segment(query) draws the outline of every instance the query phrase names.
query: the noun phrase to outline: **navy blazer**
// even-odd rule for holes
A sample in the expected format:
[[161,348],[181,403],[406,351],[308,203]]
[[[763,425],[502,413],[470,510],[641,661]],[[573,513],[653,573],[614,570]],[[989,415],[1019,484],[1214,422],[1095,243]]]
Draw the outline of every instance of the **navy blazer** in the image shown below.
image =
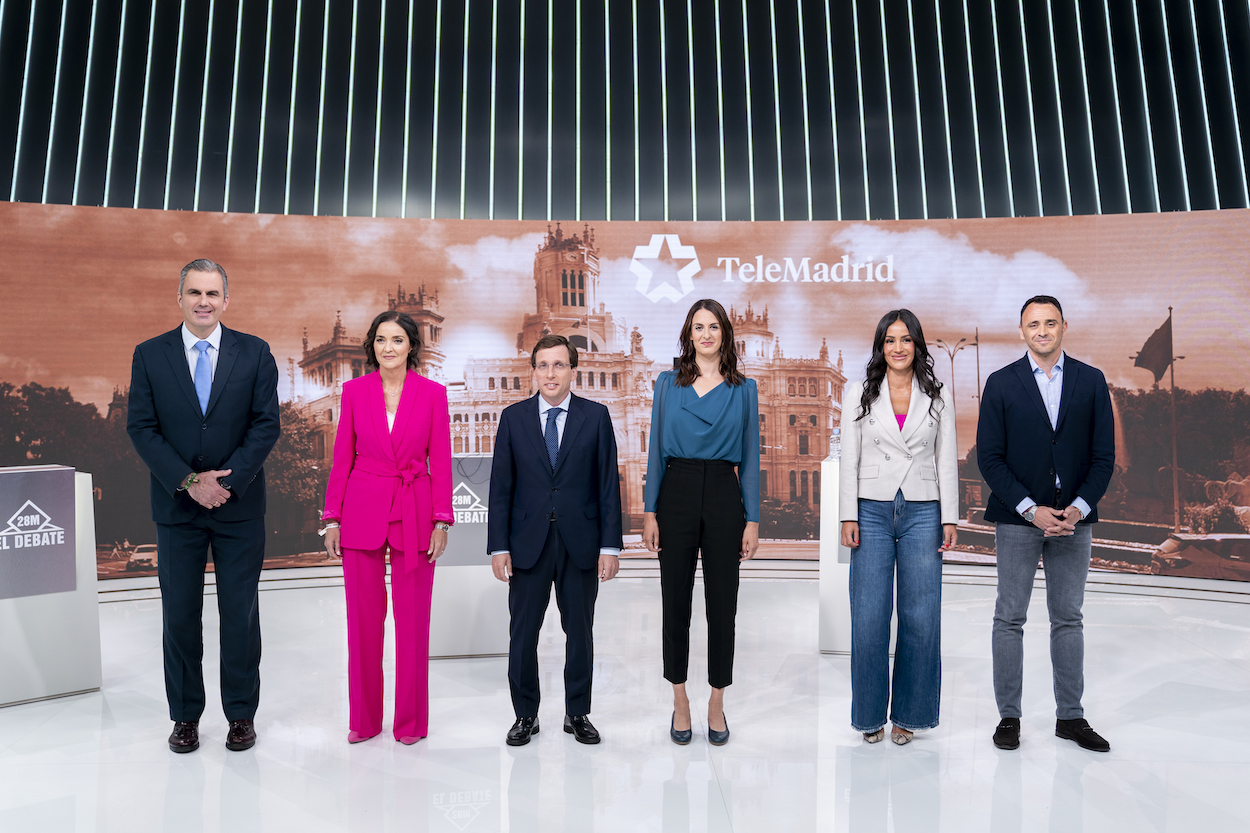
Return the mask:
[[203,509],[178,488],[189,472],[231,469],[231,474],[222,480],[234,494],[211,515],[222,522],[258,518],[265,514],[264,462],[280,435],[277,366],[266,341],[223,327],[218,360],[206,413],[201,411],[182,340],[181,327],[138,345],[133,356],[127,431],[138,453],[151,471],[152,520],[159,524],[185,523]]
[[501,413],[495,443],[489,495],[488,552],[509,551],[515,568],[530,569],[538,560],[549,532],[551,514],[554,509],[560,536],[573,562],[583,569],[595,569],[601,547],[619,548],[623,547],[617,449],[611,420],[606,406],[572,394],[554,472],[551,468],[540,423],[538,395],[508,407]]
[[1082,523],[1097,522],[1097,505],[1108,488],[1115,466],[1114,416],[1108,387],[1102,372],[1065,354],[1062,390],[1056,428],[1052,429],[1046,409],[1027,356],[993,373],[987,380],[982,397],[977,435],[978,465],[991,491],[985,514],[986,521],[1029,524],[1015,509],[1026,496],[1041,506],[1054,506],[1056,471],[1061,484],[1060,508],[1070,505],[1076,496],[1083,498],[1092,510]]

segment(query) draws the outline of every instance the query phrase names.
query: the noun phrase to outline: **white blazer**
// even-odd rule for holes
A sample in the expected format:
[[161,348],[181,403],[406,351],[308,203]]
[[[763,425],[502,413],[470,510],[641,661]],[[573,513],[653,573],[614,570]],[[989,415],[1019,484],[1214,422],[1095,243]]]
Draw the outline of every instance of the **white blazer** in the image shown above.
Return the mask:
[[857,421],[864,382],[849,383],[844,392],[841,426],[841,453],[839,513],[841,521],[858,521],[858,498],[880,501],[892,501],[900,488],[907,501],[940,501],[941,524],[958,523],[958,473],[954,411],[943,388],[933,414],[928,413],[931,401],[914,377],[906,421],[900,431],[892,406],[886,380],[868,415]]

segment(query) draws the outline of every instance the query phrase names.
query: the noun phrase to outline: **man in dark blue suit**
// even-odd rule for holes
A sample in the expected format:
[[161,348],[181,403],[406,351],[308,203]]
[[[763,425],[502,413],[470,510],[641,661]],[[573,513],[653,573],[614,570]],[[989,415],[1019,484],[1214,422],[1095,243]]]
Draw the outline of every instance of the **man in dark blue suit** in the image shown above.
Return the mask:
[[258,609],[258,584],[265,544],[265,489],[263,463],[280,435],[276,362],[262,339],[223,328],[218,321],[229,304],[227,277],[222,266],[202,258],[187,265],[181,272],[178,300],[185,321],[179,328],[138,345],[133,358],[127,430],[137,451],[150,470],[152,518],[157,525],[158,573],[162,599],[164,670],[171,719],[176,723],[168,744],[174,752],[191,752],[199,747],[198,722],[205,706],[202,631],[203,586],[208,550],[212,550],[220,621],[221,697],[228,726],[226,748],[237,752],[255,745],[254,717],[258,706],[261,644]]
[[1019,747],[1023,654],[1023,627],[1039,559],[1045,572],[1056,711],[1056,735],[1094,751],[1109,751],[1109,744],[1090,727],[1083,712],[1083,594],[1091,556],[1092,526],[1098,519],[1096,507],[1108,487],[1114,468],[1114,421],[1109,391],[1103,372],[1066,355],[1060,348],[1067,325],[1058,299],[1043,294],[1029,299],[1021,310],[1020,333],[1029,350],[1023,358],[991,374],[983,391],[977,436],[978,464],[991,492],[984,518],[995,523],[998,585],[992,640],[994,689],[1001,720],[992,739],[1000,749]]
[[563,336],[548,335],[539,340],[532,351],[533,382],[539,394],[505,408],[500,417],[494,452],[489,501],[488,548],[495,577],[509,583],[510,643],[508,675],[516,719],[505,740],[511,746],[525,745],[539,731],[538,710],[540,695],[536,645],[553,585],[566,638],[564,730],[583,743],[598,743],[601,737],[589,720],[593,657],[592,623],[599,581],[611,580],[618,572],[622,535],[616,442],[609,413],[604,405],[571,394],[570,388],[578,361],[577,349]]

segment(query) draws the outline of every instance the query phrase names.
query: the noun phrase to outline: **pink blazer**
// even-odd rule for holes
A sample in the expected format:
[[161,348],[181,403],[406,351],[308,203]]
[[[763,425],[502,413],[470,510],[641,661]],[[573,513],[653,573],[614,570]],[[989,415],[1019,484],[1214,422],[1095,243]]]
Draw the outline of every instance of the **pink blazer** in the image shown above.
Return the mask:
[[[408,554],[426,553],[435,521],[453,522],[450,423],[446,388],[409,369],[392,431],[388,430],[382,379],[377,371],[344,383],[323,520],[341,522],[341,546],[352,549],[377,550],[386,543],[391,523],[400,522],[403,542],[390,541],[392,545]],[[404,559],[409,568],[417,563],[416,557]]]

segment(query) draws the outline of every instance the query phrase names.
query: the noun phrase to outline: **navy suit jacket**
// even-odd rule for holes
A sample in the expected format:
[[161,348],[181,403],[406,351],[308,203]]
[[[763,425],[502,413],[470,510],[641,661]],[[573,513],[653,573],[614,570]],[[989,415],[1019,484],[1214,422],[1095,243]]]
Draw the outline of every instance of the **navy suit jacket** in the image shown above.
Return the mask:
[[551,468],[540,423],[538,395],[510,406],[501,412],[494,450],[489,499],[488,552],[510,551],[514,568],[529,569],[538,561],[549,531],[553,509],[561,538],[573,562],[583,569],[595,569],[600,547],[622,548],[621,510],[616,440],[608,410],[602,404],[572,395],[554,473]]
[[977,435],[978,465],[991,493],[985,513],[986,521],[1028,524],[1015,508],[1027,496],[1040,505],[1051,507],[1054,503],[1056,472],[1061,482],[1060,508],[1070,505],[1076,496],[1083,498],[1092,510],[1082,523],[1097,522],[1097,505],[1107,490],[1114,470],[1114,420],[1108,386],[1101,371],[1066,354],[1057,424],[1053,430],[1027,355],[992,374],[986,382],[981,403]]
[[152,517],[158,525],[189,522],[202,508],[179,487],[189,472],[229,469],[233,472],[221,480],[233,491],[229,500],[211,513],[217,520],[234,521],[263,517],[265,510],[264,462],[280,435],[276,363],[265,340],[223,328],[218,360],[206,413],[201,411],[182,341],[181,327],[136,346],[133,358],[127,431],[138,453],[150,470]]

